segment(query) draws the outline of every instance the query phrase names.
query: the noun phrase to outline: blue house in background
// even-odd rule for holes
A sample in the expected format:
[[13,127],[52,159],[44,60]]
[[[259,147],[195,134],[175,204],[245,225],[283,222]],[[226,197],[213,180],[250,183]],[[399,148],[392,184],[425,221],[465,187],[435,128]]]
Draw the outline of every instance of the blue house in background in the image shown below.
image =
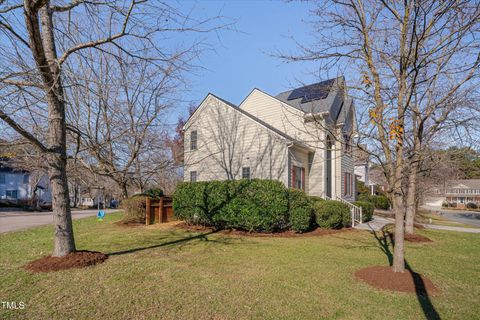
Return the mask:
[[8,200],[12,201],[23,200],[28,200],[32,198],[33,191],[30,182],[30,173],[26,171],[22,170],[14,170],[6,165],[0,163],[0,200]]

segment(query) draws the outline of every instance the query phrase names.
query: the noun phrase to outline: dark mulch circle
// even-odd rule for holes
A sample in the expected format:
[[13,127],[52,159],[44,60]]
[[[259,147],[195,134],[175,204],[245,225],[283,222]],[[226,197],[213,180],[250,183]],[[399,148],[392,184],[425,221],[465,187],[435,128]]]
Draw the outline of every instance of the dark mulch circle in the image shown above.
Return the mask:
[[73,268],[81,268],[98,264],[104,262],[109,256],[101,252],[87,251],[78,251],[67,255],[68,256],[60,257],[47,256],[31,262],[24,266],[29,271],[36,273],[41,272],[48,272],[68,269]]
[[425,242],[433,242],[432,240],[424,236],[417,234],[405,234],[404,237],[405,241],[412,242],[420,243]]
[[[286,238],[301,237],[318,236],[322,236],[347,232],[352,232],[357,230],[351,228],[335,229],[327,229],[317,228],[311,231],[303,233],[297,233],[291,230],[287,231],[270,233],[266,232],[251,232],[240,230],[222,230],[218,231],[219,233],[229,235],[245,236],[254,237],[282,237]],[[215,231],[213,228],[204,226],[190,225],[183,222],[176,225],[178,227],[184,229],[188,231],[199,232],[211,232]]]
[[355,271],[355,277],[378,289],[409,293],[415,293],[422,296],[433,295],[439,292],[439,291],[429,279],[417,273],[407,270],[403,273],[394,273],[391,267],[381,266],[372,266]]

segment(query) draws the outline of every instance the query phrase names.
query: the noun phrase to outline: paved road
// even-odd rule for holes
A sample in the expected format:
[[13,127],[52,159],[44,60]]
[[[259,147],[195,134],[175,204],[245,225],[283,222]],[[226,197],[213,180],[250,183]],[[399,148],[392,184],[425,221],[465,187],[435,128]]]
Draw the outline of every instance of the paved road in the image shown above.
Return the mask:
[[471,211],[467,210],[451,210],[443,208],[431,206],[423,206],[425,209],[439,213],[443,217],[449,220],[477,227],[480,227],[480,212]]
[[[33,227],[44,225],[53,224],[53,219],[52,212],[40,212],[18,211],[0,211],[0,233],[2,233],[26,229]],[[96,215],[98,211],[96,210],[81,210],[77,211],[72,211],[72,215],[73,219],[83,218]],[[117,211],[119,209],[107,209],[106,213]]]

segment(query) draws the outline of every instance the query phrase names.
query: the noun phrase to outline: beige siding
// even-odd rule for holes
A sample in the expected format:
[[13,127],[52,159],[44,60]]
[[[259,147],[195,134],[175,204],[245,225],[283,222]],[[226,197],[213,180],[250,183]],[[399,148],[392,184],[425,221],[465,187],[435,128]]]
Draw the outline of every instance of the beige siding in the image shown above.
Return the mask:
[[[301,141],[311,148],[315,150],[309,157],[306,151],[302,151],[306,165],[306,181],[305,186],[309,195],[323,196],[325,184],[324,179],[324,171],[325,153],[324,140],[325,134],[324,130],[315,125],[311,122],[304,122],[304,113],[264,93],[255,88],[251,93],[242,103],[239,107],[272,126],[286,133],[293,138]],[[298,155],[298,150],[294,152],[294,155]]]
[[305,132],[305,127],[303,119],[303,112],[289,106],[255,88],[251,93],[242,103],[239,107],[256,117],[264,121],[270,125],[284,132],[293,138],[303,140]]
[[[288,149],[286,140],[228,105],[210,95],[202,104],[194,115],[189,121],[185,130],[185,156],[184,177],[185,181],[189,181],[191,171],[197,171],[197,181],[237,179],[242,178],[242,167],[250,167],[252,178],[272,179],[279,180],[286,184],[288,177],[287,167]],[[193,130],[197,131],[198,146],[197,150],[190,150],[190,134]]]

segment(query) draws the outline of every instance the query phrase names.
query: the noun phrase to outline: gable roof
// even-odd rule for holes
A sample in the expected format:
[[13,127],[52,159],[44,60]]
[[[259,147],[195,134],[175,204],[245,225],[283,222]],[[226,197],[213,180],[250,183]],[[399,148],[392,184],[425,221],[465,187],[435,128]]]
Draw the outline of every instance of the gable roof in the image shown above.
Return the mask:
[[[205,100],[210,96],[222,102],[236,111],[253,121],[264,127],[268,130],[293,143],[299,146],[304,148],[311,149],[310,147],[299,141],[290,136],[284,132],[272,126],[260,119],[256,117],[232,103],[215,95],[209,92],[206,97],[202,101],[199,106],[202,105]],[[185,121],[184,130],[187,128],[190,121],[200,108],[198,107],[192,114],[186,122]]]
[[341,78],[334,78],[286,91],[274,96],[281,101],[293,107],[306,113],[315,113],[330,112],[330,104],[326,100],[332,90],[336,90],[333,85]]

